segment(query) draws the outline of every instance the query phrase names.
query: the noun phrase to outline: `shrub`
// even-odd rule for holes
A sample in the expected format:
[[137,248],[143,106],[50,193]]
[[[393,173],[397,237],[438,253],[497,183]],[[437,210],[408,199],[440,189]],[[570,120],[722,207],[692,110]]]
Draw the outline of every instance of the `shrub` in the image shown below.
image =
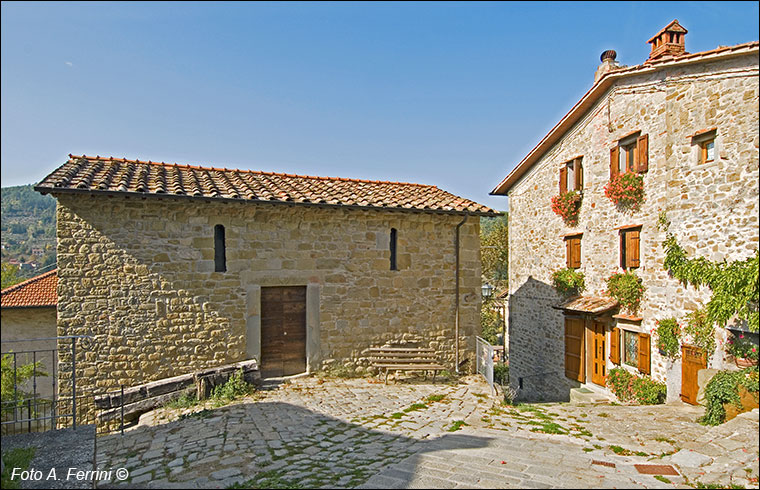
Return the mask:
[[570,226],[576,226],[578,223],[581,200],[581,196],[579,192],[572,190],[552,197],[551,202],[552,203],[551,207],[553,212],[562,218],[565,223]]
[[501,385],[505,385],[508,384],[509,378],[509,365],[505,363],[499,362],[495,362],[493,368],[494,382],[495,382]]
[[706,403],[705,415],[698,421],[705,425],[718,425],[725,422],[726,414],[724,404],[733,403],[738,409],[742,407],[739,394],[739,387],[742,386],[749,392],[758,394],[758,366],[754,366],[738,371],[718,371],[705,387],[704,396]]
[[607,380],[607,385],[619,400],[624,403],[648,405],[664,403],[666,396],[667,389],[665,384],[654,380],[649,377],[643,377],[632,374],[623,368],[613,368],[609,373]]
[[561,295],[566,296],[580,294],[585,288],[585,277],[583,272],[568,268],[555,271],[552,275],[552,279],[554,287]]
[[738,339],[735,335],[728,339],[727,349],[728,353],[732,355],[736,358],[743,358],[758,361],[758,346],[746,339],[743,334],[740,333]]
[[657,348],[667,357],[673,359],[677,358],[680,352],[681,334],[681,328],[676,319],[674,318],[670,318],[656,321],[657,327]]
[[244,380],[243,370],[241,369],[231,375],[227,381],[222,385],[214,387],[211,398],[221,401],[232,401],[240,397],[250,394],[252,390],[252,386]]
[[611,179],[604,188],[605,196],[611,200],[618,208],[625,210],[637,211],[644,199],[643,180],[642,176],[631,172],[628,172],[618,175]]
[[632,270],[628,270],[622,273],[616,273],[610,276],[606,281],[609,294],[614,298],[625,308],[634,313],[638,310],[644,291],[642,281]]

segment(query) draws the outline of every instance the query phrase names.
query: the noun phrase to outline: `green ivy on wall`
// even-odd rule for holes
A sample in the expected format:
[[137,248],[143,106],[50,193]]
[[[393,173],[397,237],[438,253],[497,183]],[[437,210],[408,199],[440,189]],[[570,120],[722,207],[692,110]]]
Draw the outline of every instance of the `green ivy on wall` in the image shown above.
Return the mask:
[[744,260],[713,262],[703,257],[689,258],[672,233],[668,229],[670,224],[664,212],[659,217],[660,228],[666,232],[666,238],[662,244],[665,251],[664,268],[685,286],[691,285],[697,288],[704,286],[711,288],[712,296],[706,306],[707,321],[723,327],[735,316],[740,320],[746,321],[751,331],[758,332],[760,320],[758,309],[760,297],[759,276],[760,256],[757,249],[753,256]]

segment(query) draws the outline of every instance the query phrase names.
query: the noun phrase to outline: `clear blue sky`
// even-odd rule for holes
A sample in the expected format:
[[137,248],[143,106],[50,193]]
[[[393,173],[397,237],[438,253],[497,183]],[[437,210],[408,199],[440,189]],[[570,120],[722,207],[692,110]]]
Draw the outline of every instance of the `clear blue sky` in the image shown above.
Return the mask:
[[69,152],[317,175],[428,183],[499,209],[506,209],[506,199],[487,194],[591,86],[601,51],[615,49],[622,64],[633,65],[644,62],[650,49],[646,41],[675,17],[689,32],[685,40],[690,53],[758,39],[758,2],[360,3],[42,3],[2,2],[2,147],[2,186],[35,183],[65,161]]

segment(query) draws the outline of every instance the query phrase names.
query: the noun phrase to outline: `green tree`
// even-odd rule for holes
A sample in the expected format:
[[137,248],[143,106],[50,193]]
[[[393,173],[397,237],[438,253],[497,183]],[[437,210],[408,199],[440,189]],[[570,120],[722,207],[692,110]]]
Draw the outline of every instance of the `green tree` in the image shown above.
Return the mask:
[[18,277],[19,270],[18,266],[6,263],[1,263],[1,275],[2,289],[9,287],[22,281],[22,278]]
[[505,288],[508,280],[508,215],[506,213],[501,216],[492,218],[481,217],[481,224],[480,236],[481,248],[481,258],[482,274],[486,281],[490,282],[495,286],[497,290]]

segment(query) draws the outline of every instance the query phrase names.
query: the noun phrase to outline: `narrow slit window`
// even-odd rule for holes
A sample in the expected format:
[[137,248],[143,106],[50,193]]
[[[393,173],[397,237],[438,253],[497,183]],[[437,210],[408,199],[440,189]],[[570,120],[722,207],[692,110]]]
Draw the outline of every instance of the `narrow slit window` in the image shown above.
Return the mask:
[[392,228],[390,234],[390,270],[398,270],[397,263],[397,230],[394,228]]
[[223,225],[215,225],[214,229],[215,265],[215,272],[226,272],[226,261],[225,230]]

